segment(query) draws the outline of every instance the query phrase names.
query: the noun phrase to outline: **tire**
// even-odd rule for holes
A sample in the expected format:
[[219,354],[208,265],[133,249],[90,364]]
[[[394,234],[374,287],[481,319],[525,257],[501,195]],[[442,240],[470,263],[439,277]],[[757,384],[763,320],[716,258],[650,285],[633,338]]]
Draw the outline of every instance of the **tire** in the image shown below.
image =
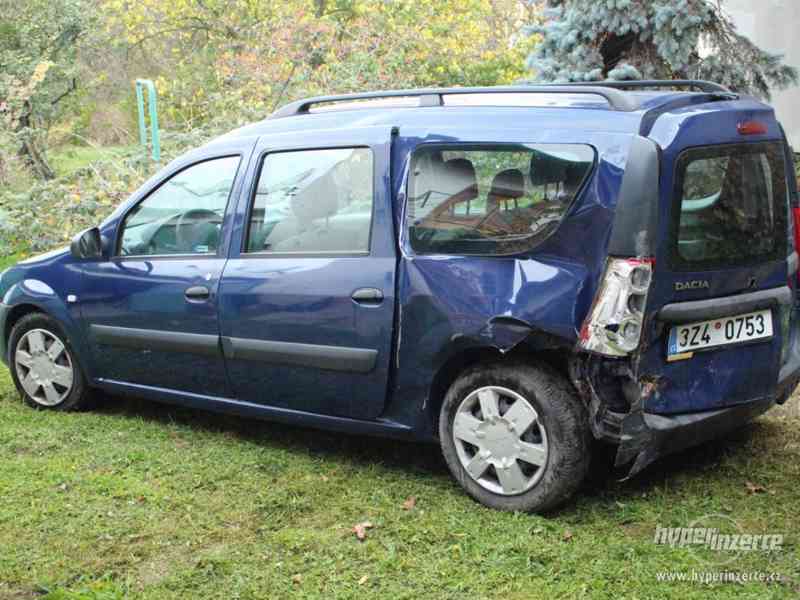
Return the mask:
[[[9,366],[14,384],[25,402],[32,408],[65,411],[81,410],[89,407],[91,403],[91,394],[82,370],[77,362],[75,350],[60,324],[54,319],[46,314],[37,312],[24,316],[14,325],[9,338]],[[63,346],[63,351],[57,346],[58,342]],[[54,361],[50,354],[55,355]]]
[[[442,452],[452,474],[469,496],[488,507],[504,511],[545,512],[562,504],[578,490],[586,477],[590,463],[591,441],[587,410],[565,379],[550,367],[523,363],[497,363],[471,367],[455,380],[446,395],[440,411],[439,436]],[[486,419],[485,411],[492,412],[494,404],[498,410]],[[479,477],[471,475],[467,467]],[[494,393],[497,403],[491,400]]]

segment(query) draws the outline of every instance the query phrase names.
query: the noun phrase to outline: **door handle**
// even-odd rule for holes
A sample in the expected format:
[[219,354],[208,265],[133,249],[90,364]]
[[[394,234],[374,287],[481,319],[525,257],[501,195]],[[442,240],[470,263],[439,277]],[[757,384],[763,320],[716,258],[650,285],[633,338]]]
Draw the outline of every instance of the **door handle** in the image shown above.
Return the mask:
[[356,303],[364,305],[376,305],[381,303],[384,297],[382,290],[375,288],[360,288],[353,292],[351,297]]
[[189,301],[200,301],[207,300],[210,296],[210,291],[207,287],[203,286],[193,286],[185,289],[185,298]]

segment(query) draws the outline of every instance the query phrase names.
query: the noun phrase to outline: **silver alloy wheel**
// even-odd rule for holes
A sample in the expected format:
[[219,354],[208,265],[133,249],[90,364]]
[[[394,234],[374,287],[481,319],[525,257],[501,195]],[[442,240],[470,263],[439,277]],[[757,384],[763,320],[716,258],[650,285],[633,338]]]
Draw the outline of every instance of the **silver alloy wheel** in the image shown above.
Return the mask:
[[32,329],[24,334],[17,343],[15,354],[15,367],[19,382],[28,395],[37,403],[44,406],[54,406],[60,404],[69,394],[73,385],[73,369],[72,360],[62,341],[50,331],[43,329]]
[[516,495],[531,489],[542,477],[547,463],[548,453],[547,435],[535,409],[524,397],[514,391],[498,386],[487,386],[473,391],[460,404],[455,414],[452,431],[457,454],[462,465],[471,478],[484,488],[494,493],[502,495]]

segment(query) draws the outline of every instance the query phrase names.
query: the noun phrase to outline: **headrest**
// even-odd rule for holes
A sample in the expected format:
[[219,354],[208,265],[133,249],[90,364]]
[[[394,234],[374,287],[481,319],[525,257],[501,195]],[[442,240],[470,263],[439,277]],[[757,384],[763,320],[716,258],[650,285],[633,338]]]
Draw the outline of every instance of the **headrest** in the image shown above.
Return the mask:
[[444,161],[440,152],[429,152],[422,152],[415,160],[414,169],[412,173],[412,184],[410,190],[410,197],[413,199],[419,199],[432,190],[437,190],[437,181],[441,178],[444,167]]
[[520,170],[516,169],[509,169],[500,172],[493,179],[489,194],[490,196],[506,198],[519,198],[523,196],[525,192],[524,176]]
[[477,198],[478,194],[478,188],[475,168],[470,160],[463,158],[456,158],[445,161],[441,177],[437,185],[436,190],[452,198],[457,196],[458,201],[465,201]]
[[323,173],[312,172],[310,177],[300,182],[298,189],[292,197],[291,204],[292,211],[301,223],[306,223],[315,219],[325,218],[334,215],[338,210],[338,188],[333,177],[333,170],[329,169]]
[[535,152],[531,155],[530,168],[530,176],[532,185],[536,186],[563,182],[566,178],[566,168],[569,162],[548,154],[539,152]]

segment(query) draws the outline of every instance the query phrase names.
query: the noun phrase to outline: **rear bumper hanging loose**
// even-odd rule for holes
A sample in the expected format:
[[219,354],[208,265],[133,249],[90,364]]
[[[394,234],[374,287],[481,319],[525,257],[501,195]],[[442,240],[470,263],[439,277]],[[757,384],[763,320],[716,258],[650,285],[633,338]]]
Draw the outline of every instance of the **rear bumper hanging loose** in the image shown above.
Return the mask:
[[793,348],[785,365],[781,368],[775,393],[740,404],[705,411],[665,415],[645,411],[645,398],[656,391],[663,382],[657,379],[636,379],[630,364],[625,361],[592,360],[575,362],[571,366],[572,381],[589,407],[591,429],[595,438],[618,446],[615,465],[627,469],[626,479],[636,475],[657,459],[716,438],[741,427],[776,404],[784,403],[800,382],[800,348]]
[[767,397],[742,404],[715,410],[687,414],[663,415],[643,412],[631,413],[622,420],[621,440],[616,459],[617,466],[632,464],[626,478],[632,477],[659,458],[689,448],[718,437],[737,429],[768,410],[775,404],[775,397]]

